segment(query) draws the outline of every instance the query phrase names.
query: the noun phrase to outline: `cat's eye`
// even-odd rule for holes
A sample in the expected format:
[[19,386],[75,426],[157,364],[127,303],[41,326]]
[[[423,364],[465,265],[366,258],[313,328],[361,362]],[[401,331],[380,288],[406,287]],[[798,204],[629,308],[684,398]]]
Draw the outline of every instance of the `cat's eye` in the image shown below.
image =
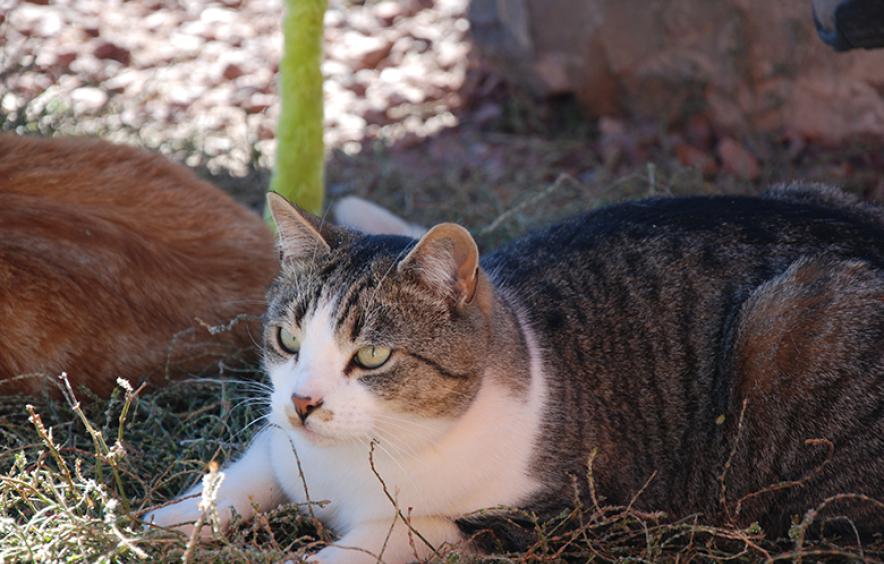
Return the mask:
[[279,327],[277,331],[277,339],[279,347],[285,352],[293,355],[298,353],[300,349],[300,340],[288,329],[284,327]]
[[359,349],[353,358],[353,362],[361,368],[370,369],[378,368],[383,365],[389,360],[392,351],[389,347],[379,346],[367,346]]

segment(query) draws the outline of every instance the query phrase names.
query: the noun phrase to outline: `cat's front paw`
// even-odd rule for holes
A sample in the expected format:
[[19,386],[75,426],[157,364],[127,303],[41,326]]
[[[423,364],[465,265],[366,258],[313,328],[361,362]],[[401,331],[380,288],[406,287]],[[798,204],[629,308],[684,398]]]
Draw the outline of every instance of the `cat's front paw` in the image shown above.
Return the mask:
[[344,548],[336,546],[328,546],[313,554],[306,558],[306,562],[313,564],[371,564],[379,562],[378,557],[357,548]]
[[[203,513],[199,505],[202,497],[198,496],[183,498],[171,504],[157,509],[147,514],[143,519],[146,528],[157,527],[173,530],[181,533],[188,537],[192,536],[195,528]],[[212,525],[209,521],[209,515],[205,515],[199,536],[201,540],[209,540],[212,536]],[[224,516],[227,512],[219,511],[218,515],[222,529],[226,526],[228,520]]]
[[[429,517],[411,519],[411,527],[406,527],[399,521],[392,523],[382,520],[361,523],[332,544],[307,558],[307,562],[315,562],[323,564],[374,564],[380,561],[389,564],[403,564],[416,561],[420,562],[440,556],[437,547],[457,545],[462,540],[459,531],[450,519]],[[414,539],[415,532],[420,532],[420,539]]]

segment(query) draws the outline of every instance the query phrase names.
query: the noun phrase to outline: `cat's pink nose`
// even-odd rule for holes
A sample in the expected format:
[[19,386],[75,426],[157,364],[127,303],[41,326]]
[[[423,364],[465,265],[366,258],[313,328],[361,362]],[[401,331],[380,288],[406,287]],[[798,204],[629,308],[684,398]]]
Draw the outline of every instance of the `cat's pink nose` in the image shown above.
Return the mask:
[[310,414],[321,406],[324,402],[320,399],[314,399],[309,396],[301,396],[295,393],[290,396],[295,407],[296,412],[303,423]]

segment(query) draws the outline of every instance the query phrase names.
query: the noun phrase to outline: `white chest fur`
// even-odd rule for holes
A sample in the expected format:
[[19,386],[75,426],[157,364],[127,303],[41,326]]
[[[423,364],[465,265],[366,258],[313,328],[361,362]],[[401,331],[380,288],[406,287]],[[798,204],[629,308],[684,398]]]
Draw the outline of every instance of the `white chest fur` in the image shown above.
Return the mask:
[[[394,515],[394,507],[384,492],[380,477],[402,511],[417,516],[441,516],[454,517],[484,508],[520,502],[536,490],[538,485],[530,470],[535,442],[538,438],[544,392],[542,380],[535,374],[527,397],[514,398],[507,389],[488,377],[468,412],[449,428],[438,441],[414,454],[380,441],[372,456],[377,474],[371,468],[368,443],[353,443],[332,447],[314,445],[299,432],[276,429],[270,447],[270,454],[277,481],[290,499],[299,502],[306,501],[305,482],[311,501],[330,501],[324,508],[314,510],[315,514],[342,533],[367,520],[388,519]],[[293,448],[297,450],[303,472],[303,481],[299,472]]]

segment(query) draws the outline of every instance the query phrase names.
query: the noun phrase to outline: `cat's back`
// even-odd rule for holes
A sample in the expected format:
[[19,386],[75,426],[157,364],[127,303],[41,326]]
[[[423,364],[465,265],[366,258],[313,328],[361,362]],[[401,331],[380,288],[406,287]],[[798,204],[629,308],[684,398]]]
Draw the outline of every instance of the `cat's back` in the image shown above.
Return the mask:
[[[0,135],[0,317],[3,321],[0,361],[0,381],[23,374],[68,372],[75,383],[84,383],[98,391],[106,391],[118,376],[137,379],[164,371],[168,364],[174,373],[197,369],[232,348],[249,345],[242,329],[217,338],[199,338],[200,326],[226,323],[239,314],[260,315],[263,305],[263,292],[276,270],[272,237],[259,217],[213,186],[196,178],[191,171],[150,152],[93,139],[72,138],[44,139]],[[0,392],[34,391],[44,386],[40,379],[28,378],[0,387]],[[174,351],[177,345],[188,351],[189,360]]]
[[811,251],[853,255],[877,262],[884,256],[884,208],[860,202],[838,190],[820,186],[776,188],[762,197],[739,196],[652,198],[614,205],[583,214],[518,240],[502,248],[488,258],[488,267],[518,286],[531,282],[519,280],[536,276],[549,278],[550,274],[579,272],[583,267],[597,266],[596,260],[616,261],[617,257],[654,254],[667,255],[689,254],[702,249],[709,269],[719,268],[725,257],[739,255],[744,259],[765,254],[789,254]]
[[[604,496],[625,503],[655,474],[642,496],[645,507],[683,513],[719,510],[720,467],[729,452],[742,399],[774,373],[787,389],[802,389],[803,403],[778,396],[779,408],[809,409],[807,399],[839,377],[853,387],[842,390],[848,413],[863,413],[857,406],[879,391],[881,354],[880,341],[884,280],[884,211],[834,191],[812,187],[775,190],[764,197],[695,197],[640,200],[597,210],[511,243],[482,262],[495,281],[523,310],[544,349],[545,378],[555,408],[546,422],[546,434],[558,438],[539,449],[539,468],[555,468],[553,461],[597,448],[596,475]],[[804,428],[758,415],[760,430],[750,436],[760,444],[781,432],[777,445],[735,457],[731,487],[746,493],[809,470],[802,465],[780,466],[781,459],[793,456],[808,437],[841,436],[849,425],[829,412],[835,402],[822,403]],[[837,443],[847,466],[856,465],[862,446],[877,445],[875,431],[866,436],[852,435],[851,442]],[[851,479],[878,495],[881,484],[874,473],[830,481],[822,491],[836,492]],[[803,360],[778,372],[733,367],[770,367],[769,356],[777,354]],[[775,524],[774,508],[781,500],[772,497],[753,515],[766,515]],[[567,492],[566,474],[585,475],[577,462],[560,472],[562,492]],[[819,327],[839,327],[837,336],[813,331]],[[884,420],[867,419],[884,429]],[[756,398],[751,409],[763,406]]]
[[525,309],[535,329],[551,347],[569,351],[571,368],[587,365],[585,354],[607,355],[611,349],[641,357],[667,355],[695,357],[701,371],[710,372],[714,357],[701,358],[689,349],[707,346],[721,338],[723,327],[754,288],[787,270],[798,258],[817,257],[862,261],[877,269],[884,269],[884,212],[881,208],[860,202],[836,190],[816,186],[776,189],[764,196],[656,198],[634,201],[595,210],[519,239],[484,258],[483,265],[497,283]]
[[86,214],[114,222],[132,232],[151,236],[160,241],[182,243],[190,241],[197,245],[213,239],[219,233],[233,233],[257,244],[266,244],[271,239],[266,232],[256,229],[255,215],[213,186],[199,179],[189,170],[157,154],[133,147],[87,138],[58,138],[50,139],[0,135],[0,194],[9,201],[15,197],[19,201],[39,201],[44,205],[55,205],[66,208],[70,214]]

